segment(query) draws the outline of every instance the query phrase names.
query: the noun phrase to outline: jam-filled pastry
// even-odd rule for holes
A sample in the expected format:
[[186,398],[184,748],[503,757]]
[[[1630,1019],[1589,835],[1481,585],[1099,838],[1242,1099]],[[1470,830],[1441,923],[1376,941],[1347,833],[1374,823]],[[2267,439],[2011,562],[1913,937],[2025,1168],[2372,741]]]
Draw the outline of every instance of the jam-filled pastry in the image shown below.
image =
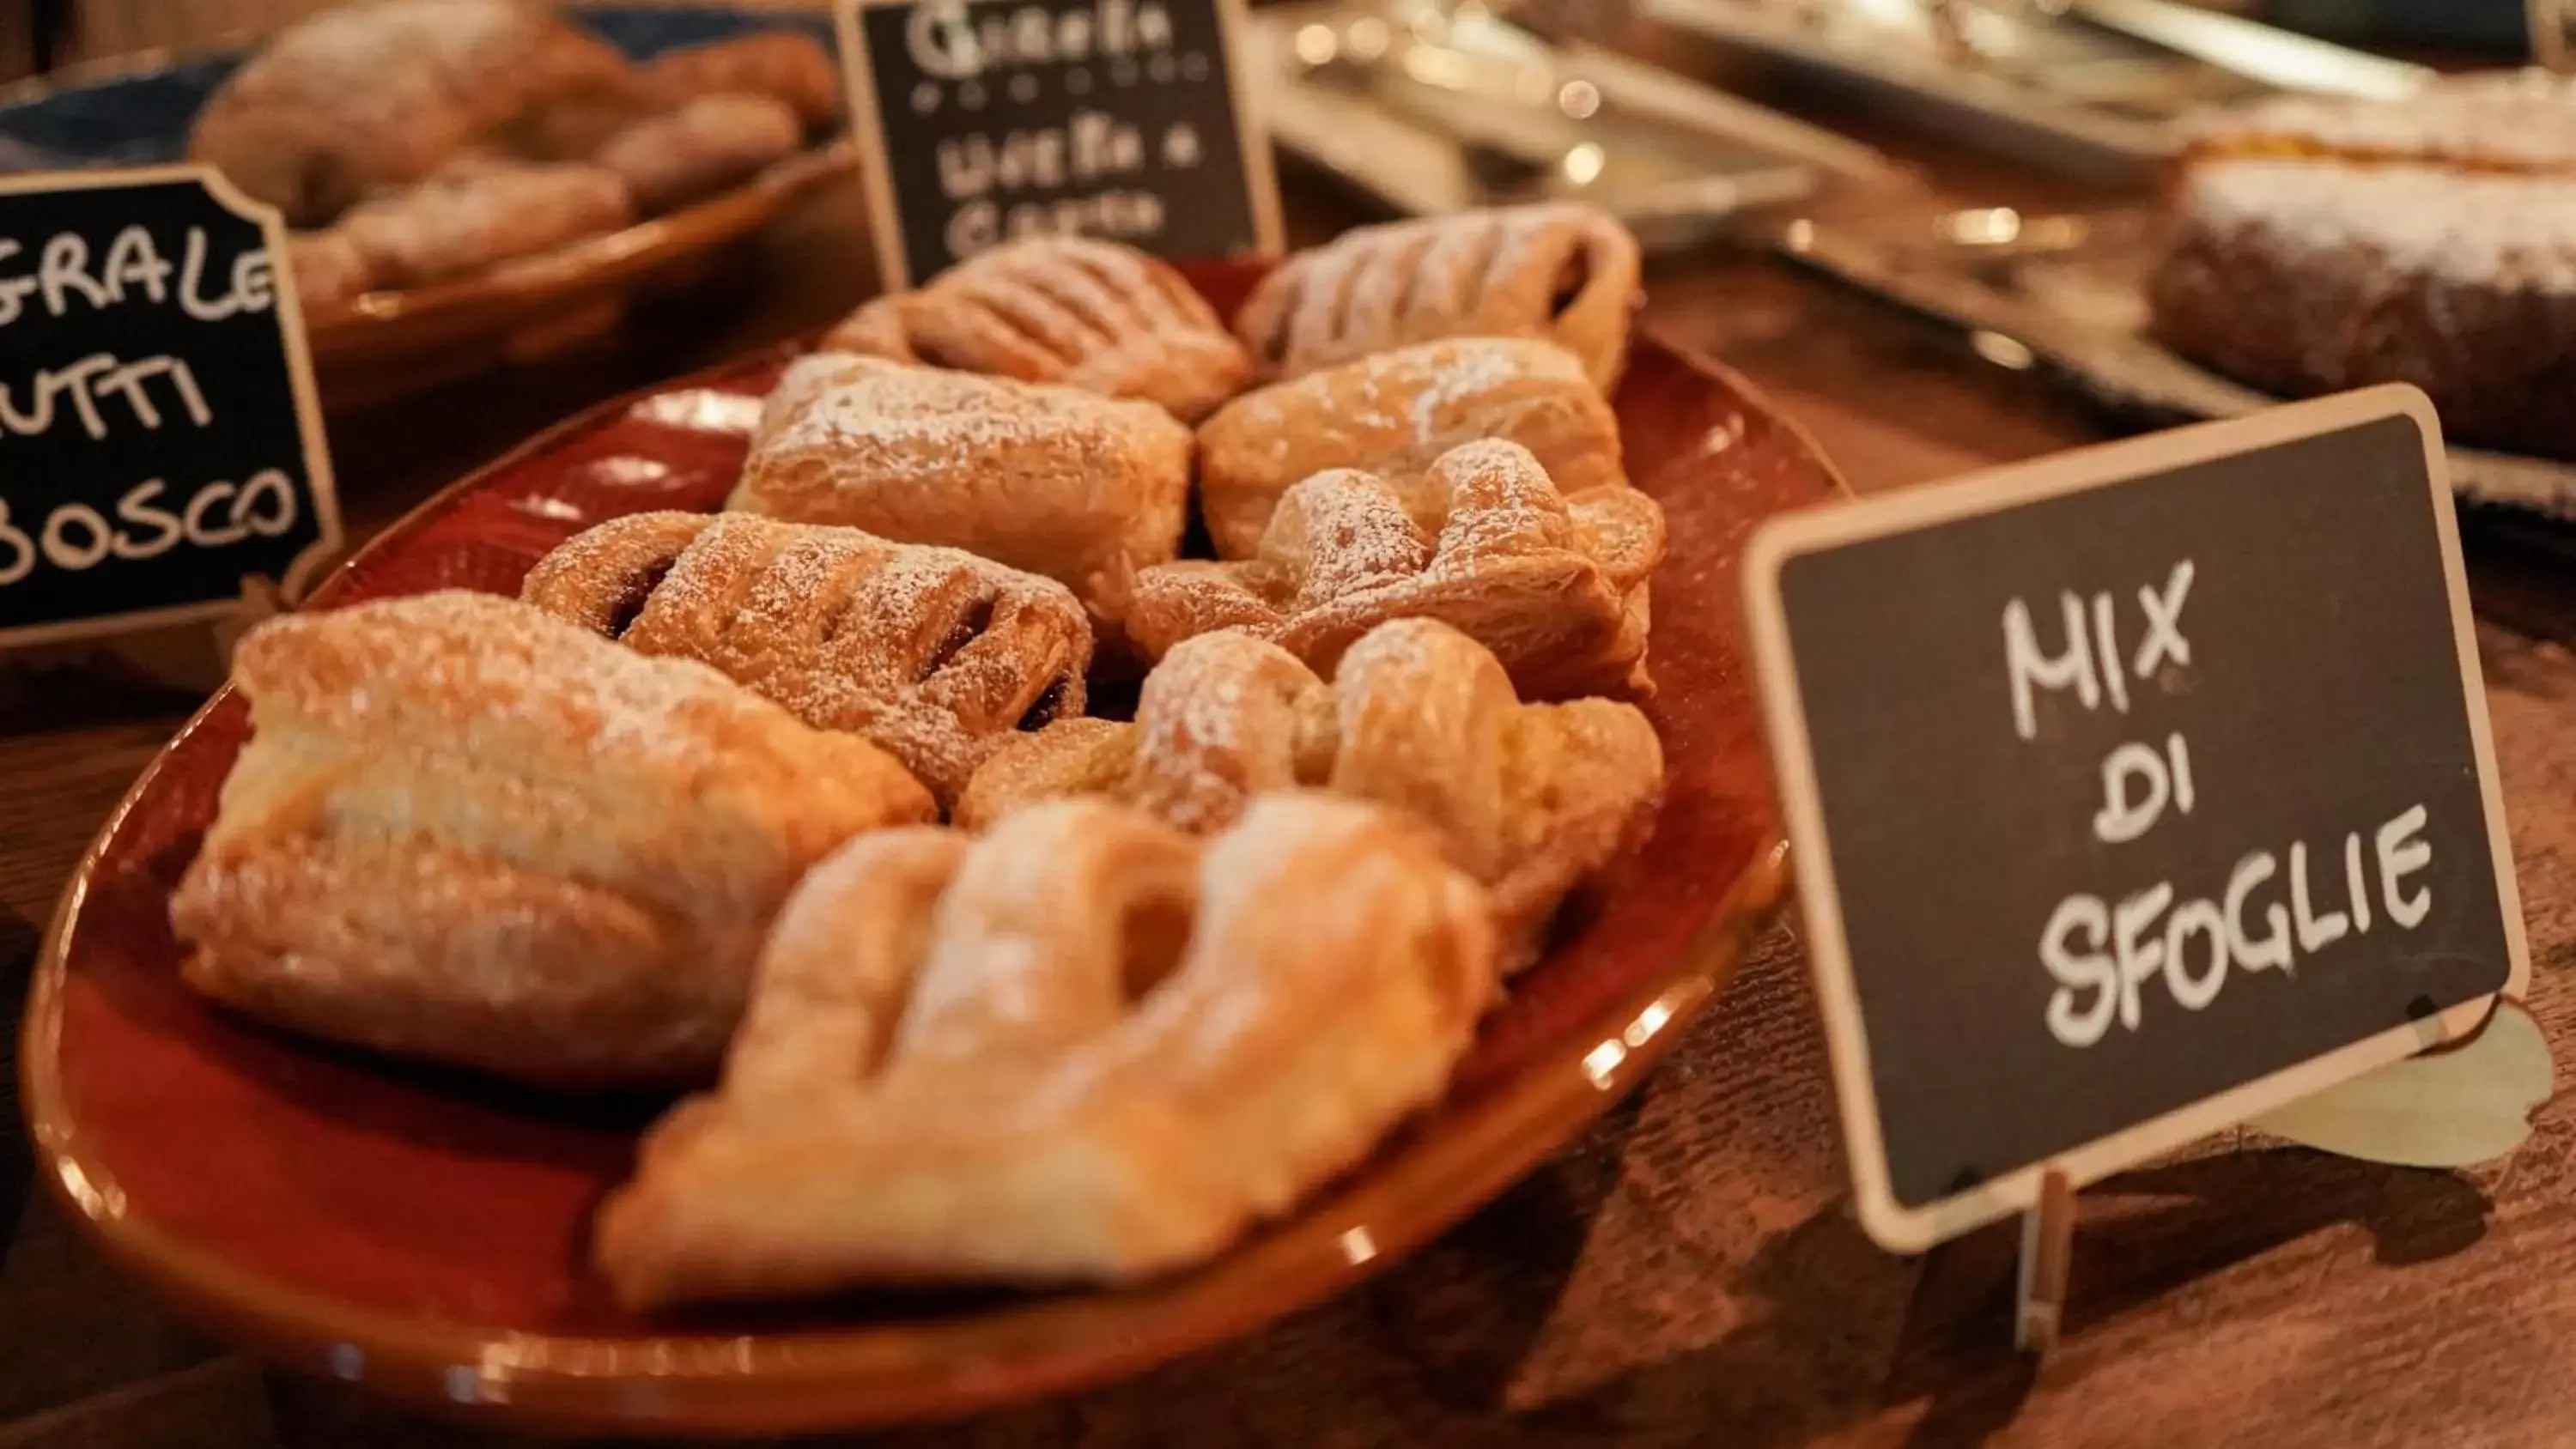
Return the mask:
[[416,186],[388,193],[355,207],[333,229],[361,258],[372,287],[413,287],[477,272],[620,229],[636,219],[635,203],[624,182],[612,171],[583,162],[544,163],[468,157]]
[[188,984],[246,1014],[314,1035],[545,1085],[683,1084],[713,1073],[738,1022],[762,934],[796,880],[846,838],[933,817],[931,796],[892,759],[859,737],[818,731],[695,662],[647,658],[505,597],[448,591],[274,620],[244,638],[233,666],[255,730],[225,782],[218,815],[171,901]]
[[1064,586],[954,549],[892,543],[856,529],[790,524],[745,514],[707,515],[665,512],[632,515],[595,526],[555,549],[528,574],[521,596],[528,602],[647,654],[686,657],[712,666],[816,727],[864,735],[904,764],[944,802],[954,798],[978,764],[1021,731],[1082,713],[1093,640],[1084,610]]
[[769,97],[790,106],[804,129],[819,129],[837,120],[841,113],[841,80],[830,54],[811,36],[780,30],[665,51],[640,67],[646,87],[665,104],[674,105],[715,94],[749,94]]
[[324,225],[371,193],[420,181],[462,154],[480,149],[554,160],[580,155],[651,107],[640,78],[619,52],[539,6],[512,0],[379,0],[321,12],[282,31],[226,79],[195,118],[190,140],[191,159],[212,163],[249,196],[278,207],[295,227]]
[[720,93],[691,100],[671,111],[636,123],[612,138],[594,157],[597,164],[621,177],[641,210],[649,214],[672,210],[740,183],[801,149],[803,125],[786,102],[755,94]]
[[1251,361],[1198,292],[1168,263],[1116,242],[1054,235],[1009,242],[952,268],[918,291],[871,301],[824,339],[824,347],[1152,401],[1185,421],[1195,421],[1239,391],[1251,376]]
[[1288,377],[1406,344],[1458,336],[1519,336],[1552,340],[1577,356],[1596,386],[1608,392],[1624,365],[1631,316],[1640,298],[1640,258],[1635,238],[1605,212],[1581,203],[1553,202],[1467,212],[1353,229],[1330,244],[1292,256],[1263,280],[1237,315],[1234,328],[1268,377]]
[[782,913],[720,1092],[681,1105],[645,1139],[635,1179],[602,1206],[594,1256],[621,1302],[636,1308],[826,1292],[869,1283],[1137,1281],[1205,1260],[1366,1155],[1400,1120],[1439,1097],[1496,985],[1485,895],[1402,816],[1331,796],[1281,794],[1257,801],[1234,830],[1205,844],[1104,800],[1058,801],[1017,814],[980,841],[941,831],[892,831],[854,842],[815,870]]
[[1111,617],[1131,572],[1176,557],[1185,518],[1193,440],[1190,430],[1156,406],[1072,389],[914,366],[844,353],[818,353],[793,363],[766,405],[739,483],[726,506],[794,521],[852,526],[898,541],[949,545],[1064,582],[1098,614]]
[[1523,694],[1548,699],[1595,693],[1647,693],[1647,579],[1664,550],[1660,507],[1633,488],[1598,489],[1571,506],[1527,448],[1490,440],[1456,447],[1433,463],[1424,480],[1447,500],[1437,530],[1415,523],[1403,494],[1374,476],[1347,468],[1318,473],[1287,491],[1252,557],[1238,562],[1181,561],[1144,570],[1133,583],[1123,624],[1145,655],[1159,659],[1184,639],[1230,627],[1276,643],[1318,671],[1330,671],[1348,646],[1388,619],[1418,615],[1449,622],[1493,651]]
[[1405,347],[1315,371],[1235,399],[1202,424],[1198,433],[1200,490],[1204,517],[1219,556],[1239,559],[1253,553],[1280,498],[1294,483],[1328,468],[1362,467],[1394,486],[1417,523],[1436,530],[1445,517],[1446,495],[1426,481],[1431,463],[1455,446],[1480,439],[1503,439],[1527,447],[1570,500],[1601,488],[1626,487],[1617,417],[1574,356],[1549,342],[1507,338],[1461,338]]
[[1066,720],[1006,747],[979,771],[954,812],[958,826],[979,830],[1046,799],[1103,794],[1197,835],[1227,829],[1261,794],[1304,786],[1362,797],[1410,812],[1438,831],[1450,861],[1490,887],[1507,970],[1531,960],[1539,930],[1562,898],[1636,843],[1649,831],[1663,781],[1662,751],[1654,728],[1634,705],[1597,698],[1522,705],[1492,652],[1447,624],[1415,617],[1381,624],[1344,653],[1329,687],[1293,655],[1249,635],[1228,631],[1194,637],[1175,647],[1145,680],[1134,723]]

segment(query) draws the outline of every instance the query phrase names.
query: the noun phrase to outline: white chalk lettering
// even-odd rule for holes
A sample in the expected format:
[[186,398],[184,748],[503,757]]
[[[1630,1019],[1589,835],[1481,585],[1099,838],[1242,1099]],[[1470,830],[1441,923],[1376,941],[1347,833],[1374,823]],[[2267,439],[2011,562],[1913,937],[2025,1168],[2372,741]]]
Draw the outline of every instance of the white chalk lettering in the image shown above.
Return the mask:
[[[2119,1003],[2117,968],[2103,951],[2109,932],[2108,912],[2099,898],[2080,895],[2062,901],[2051,916],[2041,936],[2040,953],[2045,968],[2059,984],[2048,1002],[2045,1021],[2053,1037],[2070,1047],[2089,1047],[2104,1038]],[[2081,931],[2089,945],[2080,952],[2069,947],[2069,937]],[[2091,1004],[2079,1008],[2076,998],[2081,993],[2092,992]]]
[[2027,604],[2016,597],[2006,607],[2003,623],[2015,723],[2018,734],[2025,740],[2037,738],[2034,686],[2051,690],[2073,687],[2088,710],[2099,702],[2100,690],[2087,639],[2083,602],[2070,592],[2062,600],[2066,642],[2064,651],[2053,657],[2042,655]]
[[2425,806],[2418,804],[2380,827],[2375,838],[2382,885],[2382,900],[2388,918],[2400,928],[2411,930],[2424,920],[2432,905],[2429,888],[2418,888],[2412,896],[2400,896],[2400,883],[2404,877],[2428,866],[2432,859],[2431,847],[2419,838],[2429,816]]

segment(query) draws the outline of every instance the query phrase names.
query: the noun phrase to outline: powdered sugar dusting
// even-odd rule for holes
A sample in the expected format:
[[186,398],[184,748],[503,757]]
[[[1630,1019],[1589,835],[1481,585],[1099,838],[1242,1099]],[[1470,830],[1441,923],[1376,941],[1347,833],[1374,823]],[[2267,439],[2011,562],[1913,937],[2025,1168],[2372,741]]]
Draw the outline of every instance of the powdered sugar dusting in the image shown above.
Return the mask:
[[2481,286],[2517,288],[2562,295],[2576,291],[2576,180],[2459,173],[2415,166],[2360,167],[2252,159],[2201,162],[2186,172],[2183,204],[2186,212],[2213,229],[2264,228],[2310,254],[2359,260],[2365,255],[2390,268]]

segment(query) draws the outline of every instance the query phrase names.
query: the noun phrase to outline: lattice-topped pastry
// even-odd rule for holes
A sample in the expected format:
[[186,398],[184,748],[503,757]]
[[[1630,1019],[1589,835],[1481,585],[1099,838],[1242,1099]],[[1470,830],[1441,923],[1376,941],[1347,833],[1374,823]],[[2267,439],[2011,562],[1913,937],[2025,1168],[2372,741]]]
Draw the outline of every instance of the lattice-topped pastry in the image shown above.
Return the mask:
[[1406,344],[1459,336],[1519,336],[1552,340],[1577,356],[1596,385],[1606,392],[1623,369],[1631,316],[1639,300],[1640,262],[1636,239],[1606,213],[1581,203],[1554,202],[1454,214],[1359,228],[1283,262],[1253,293],[1236,317],[1235,329],[1266,375],[1284,378]]
[[858,737],[817,731],[702,665],[635,654],[510,599],[451,591],[278,619],[253,630],[236,651],[235,683],[250,702],[254,732],[225,783],[219,814],[170,906],[191,986],[251,1015],[328,1038],[550,1084],[676,1083],[703,1077],[716,1066],[739,1019],[758,945],[775,910],[810,866],[851,835],[932,818],[931,796],[889,757]]
[[1439,831],[1449,861],[1490,886],[1507,970],[1533,958],[1539,930],[1564,896],[1635,843],[1649,827],[1664,777],[1660,741],[1644,714],[1632,705],[1600,699],[1522,705],[1492,652],[1448,625],[1418,617],[1381,624],[1344,653],[1329,687],[1292,654],[1248,635],[1224,631],[1183,641],[1146,678],[1134,723],[1067,720],[1006,747],[982,768],[957,805],[957,824],[977,830],[1046,799],[1103,794],[1198,835],[1230,828],[1258,795],[1303,786],[1320,787],[1406,810]]
[[711,516],[668,512],[633,515],[593,527],[553,551],[529,573],[522,594],[528,602],[645,653],[690,658],[714,667],[818,728],[863,734],[904,764],[944,802],[955,797],[978,764],[1015,735],[1083,712],[1092,635],[1082,607],[1064,586],[954,549],[892,543],[855,529],[789,524],[743,514]]
[[1574,355],[1546,341],[1508,338],[1460,338],[1404,347],[1305,374],[1235,399],[1203,424],[1198,433],[1202,511],[1219,556],[1238,559],[1253,553],[1281,496],[1298,481],[1328,468],[1363,467],[1396,489],[1416,523],[1435,530],[1445,518],[1446,492],[1428,484],[1429,465],[1454,446],[1483,439],[1502,439],[1528,447],[1568,499],[1581,499],[1600,487],[1626,488],[1617,418]]
[[853,526],[899,541],[950,545],[1063,581],[1100,614],[1113,613],[1116,594],[1132,571],[1176,557],[1185,516],[1192,449],[1191,432],[1158,407],[1077,390],[907,365],[844,353],[820,353],[791,365],[766,407],[740,482],[727,506],[795,521]]
[[1320,672],[1330,670],[1349,645],[1389,618],[1433,617],[1459,628],[1495,652],[1522,693],[1538,697],[1648,691],[1646,581],[1665,548],[1661,509],[1635,489],[1596,489],[1574,508],[1525,447],[1489,440],[1452,449],[1431,465],[1425,481],[1448,499],[1437,531],[1417,525],[1396,489],[1359,470],[1331,470],[1306,479],[1285,494],[1253,557],[1239,562],[1181,561],[1145,570],[1135,579],[1124,623],[1135,644],[1157,659],[1185,638],[1232,627],[1275,642]]
[[470,150],[485,149],[536,159],[579,157],[652,104],[634,70],[616,51],[538,6],[511,0],[380,0],[326,11],[286,28],[227,78],[197,116],[190,139],[191,158],[211,163],[253,198],[277,206],[294,226],[325,224],[374,191],[416,183]]
[[1496,986],[1485,896],[1400,815],[1332,797],[1287,793],[1258,800],[1234,830],[1204,845],[1139,813],[1097,800],[1060,801],[1017,814],[979,842],[942,830],[886,832],[853,843],[814,871],[782,914],[720,1093],[682,1105],[646,1139],[635,1180],[607,1201],[596,1224],[595,1258],[621,1300],[634,1308],[826,1291],[876,1282],[1138,1280],[1204,1260],[1364,1156],[1402,1118],[1438,1097]]
[[830,348],[1155,402],[1185,421],[1195,421],[1241,389],[1251,375],[1251,361],[1198,292],[1171,265],[1130,247],[1095,239],[1058,235],[1009,242],[950,269],[919,290],[870,301],[823,340]]

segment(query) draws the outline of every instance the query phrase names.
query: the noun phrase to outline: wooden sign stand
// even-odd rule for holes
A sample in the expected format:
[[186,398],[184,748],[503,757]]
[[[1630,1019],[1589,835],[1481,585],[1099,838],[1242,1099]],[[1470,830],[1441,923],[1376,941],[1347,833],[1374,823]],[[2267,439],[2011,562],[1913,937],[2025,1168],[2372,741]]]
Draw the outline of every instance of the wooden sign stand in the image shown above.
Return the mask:
[[2023,1216],[2016,1291],[2015,1347],[2044,1357],[2057,1343],[2068,1286],[2075,1212],[2073,1187],[2065,1175],[2053,1167],[2042,1172],[2037,1201]]

